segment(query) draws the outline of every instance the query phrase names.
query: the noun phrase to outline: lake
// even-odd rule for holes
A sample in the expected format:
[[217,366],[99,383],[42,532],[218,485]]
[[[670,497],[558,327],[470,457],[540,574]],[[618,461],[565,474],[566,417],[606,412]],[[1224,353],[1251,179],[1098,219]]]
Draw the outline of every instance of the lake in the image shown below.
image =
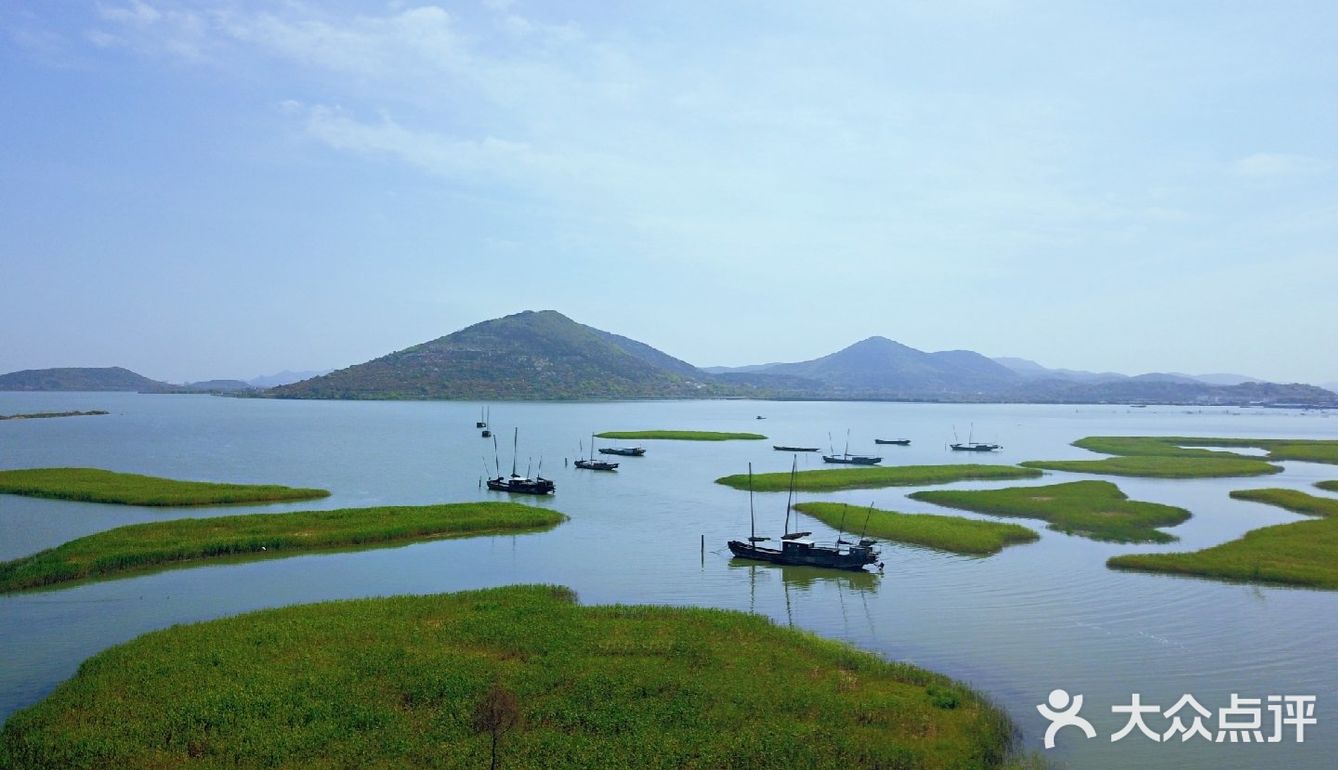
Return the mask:
[[[748,494],[712,483],[726,474],[789,470],[792,455],[771,450],[775,444],[843,447],[849,428],[851,452],[882,454],[885,466],[1095,457],[1068,444],[1082,436],[1107,434],[1338,438],[1338,418],[1322,412],[1220,408],[727,401],[491,404],[491,416],[501,453],[474,428],[481,405],[467,402],[326,402],[108,393],[0,393],[0,413],[104,409],[111,415],[0,422],[0,467],[90,466],[185,479],[324,487],[333,496],[313,503],[198,509],[151,509],[0,496],[0,559],[10,559],[112,526],[192,516],[508,498],[480,488],[483,475],[511,468],[513,427],[520,427],[518,469],[534,468],[558,483],[552,499],[515,498],[560,510],[572,520],[544,534],[447,541],[176,570],[0,599],[0,718],[41,699],[92,654],[151,630],[269,607],[342,598],[451,591],[517,583],[551,583],[571,586],[585,603],[645,603],[711,606],[749,611],[964,680],[1006,708],[1021,730],[1022,746],[1039,752],[1047,723],[1035,709],[1055,687],[1085,695],[1082,713],[1099,732],[1091,741],[1066,728],[1046,757],[1076,768],[1158,767],[1227,769],[1331,767],[1338,748],[1338,593],[1110,571],[1103,564],[1111,554],[1203,548],[1263,526],[1303,519],[1282,509],[1228,498],[1229,490],[1281,485],[1320,494],[1311,483],[1338,477],[1338,466],[1285,462],[1285,473],[1259,479],[1162,480],[1111,478],[1132,498],[1185,506],[1194,518],[1171,530],[1181,542],[1160,546],[1099,543],[1046,530],[1042,521],[1015,520],[1039,531],[1042,540],[978,559],[885,543],[883,574],[858,575],[732,561],[725,542],[748,534]],[[1110,707],[1129,704],[1134,692],[1165,709],[1188,693],[1213,713],[1232,696],[1316,695],[1318,721],[1297,744],[1290,728],[1282,743],[1153,742],[1137,734],[1111,742],[1126,720]],[[760,432],[768,441],[693,442],[647,441],[645,458],[621,458],[617,474],[576,470],[567,464],[596,431],[656,428]],[[911,487],[800,496],[905,511],[975,516],[910,500]],[[780,534],[785,492],[756,495],[759,534]],[[937,488],[988,488],[1098,478],[1053,472],[1026,482],[970,482]],[[1000,453],[948,452],[955,426],[958,438],[1001,443]],[[913,439],[910,447],[874,446],[874,437]],[[805,516],[803,527],[826,539],[833,531]],[[822,467],[820,456],[800,454],[800,469]],[[1170,720],[1149,717],[1149,725],[1165,730]]]

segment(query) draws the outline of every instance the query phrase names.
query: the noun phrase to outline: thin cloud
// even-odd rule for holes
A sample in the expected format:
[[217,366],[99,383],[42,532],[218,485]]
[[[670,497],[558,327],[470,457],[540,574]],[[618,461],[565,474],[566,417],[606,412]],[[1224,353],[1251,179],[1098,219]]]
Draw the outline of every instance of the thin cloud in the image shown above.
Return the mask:
[[1302,176],[1322,173],[1332,168],[1334,164],[1325,160],[1305,155],[1281,153],[1258,153],[1236,160],[1230,168],[1236,175],[1261,179]]

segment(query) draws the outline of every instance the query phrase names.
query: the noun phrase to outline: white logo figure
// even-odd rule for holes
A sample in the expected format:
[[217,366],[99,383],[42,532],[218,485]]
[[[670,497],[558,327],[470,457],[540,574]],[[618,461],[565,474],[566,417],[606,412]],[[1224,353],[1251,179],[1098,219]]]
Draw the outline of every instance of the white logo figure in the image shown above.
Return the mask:
[[1096,731],[1088,721],[1078,715],[1083,703],[1083,694],[1072,696],[1064,689],[1055,689],[1048,696],[1049,708],[1044,704],[1037,705],[1038,712],[1051,722],[1044,736],[1044,745],[1047,750],[1055,747],[1054,736],[1062,728],[1068,726],[1079,727],[1088,739],[1095,737]]

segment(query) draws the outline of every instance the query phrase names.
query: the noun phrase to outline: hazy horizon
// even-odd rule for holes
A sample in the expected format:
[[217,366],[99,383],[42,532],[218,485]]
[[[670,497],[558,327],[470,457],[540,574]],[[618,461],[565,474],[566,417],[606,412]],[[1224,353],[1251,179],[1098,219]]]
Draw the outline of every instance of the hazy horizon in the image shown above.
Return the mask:
[[1003,0],[846,4],[833,8],[801,3],[530,3],[513,0],[428,4],[115,1],[0,7],[0,77],[8,107],[0,118],[0,251],[6,261],[0,372],[66,366],[123,366],[155,379],[178,382],[346,367],[521,309],[556,309],[579,322],[639,340],[701,367],[814,359],[876,334],[925,351],[964,349],[1090,371],[1233,373],[1279,382],[1338,383],[1331,287],[1338,279],[1338,190],[1336,5],[1320,2],[1083,5]]

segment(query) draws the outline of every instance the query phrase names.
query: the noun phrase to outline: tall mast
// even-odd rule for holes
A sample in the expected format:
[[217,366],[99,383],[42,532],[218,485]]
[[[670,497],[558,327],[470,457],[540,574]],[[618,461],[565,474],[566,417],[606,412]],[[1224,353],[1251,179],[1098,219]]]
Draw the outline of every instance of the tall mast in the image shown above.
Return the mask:
[[518,426],[514,428],[513,441],[513,462],[512,477],[516,476],[517,464],[518,442]]
[[753,501],[753,489],[752,466],[750,462],[748,466],[749,471],[750,515],[750,544],[756,544],[755,519],[755,515]]
[[795,490],[795,484],[797,468],[797,455],[795,455],[792,464],[792,470],[789,491],[787,495],[787,503],[785,523],[785,535],[790,534],[789,523],[792,503]]
[[847,459],[850,456],[848,451],[849,445],[849,440],[850,430],[848,427],[845,446],[844,455]]
[[495,434],[493,434],[494,451],[495,467],[497,473],[497,477],[501,478],[500,469],[500,465],[498,445],[497,439]]

